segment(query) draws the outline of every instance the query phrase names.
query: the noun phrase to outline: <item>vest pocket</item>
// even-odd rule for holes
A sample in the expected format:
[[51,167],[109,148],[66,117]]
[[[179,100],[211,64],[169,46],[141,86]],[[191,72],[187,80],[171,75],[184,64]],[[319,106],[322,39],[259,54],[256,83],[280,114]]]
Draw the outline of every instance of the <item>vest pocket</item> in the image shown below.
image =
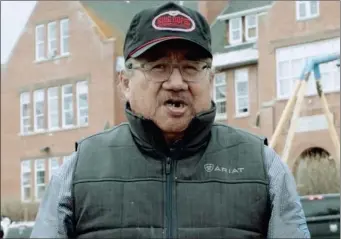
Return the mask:
[[[263,232],[263,220],[265,219],[267,207],[267,188],[265,184],[248,182],[250,183],[230,183],[211,181],[207,181],[206,183],[202,182],[198,183],[182,182],[177,184],[177,224],[179,229],[179,233],[185,236],[179,238],[188,238],[184,235],[188,233],[192,234],[192,238],[199,238],[195,235],[190,233],[190,229],[197,230],[201,230],[205,236],[205,229],[210,228],[218,234],[217,237],[210,236],[210,238],[230,238],[231,235],[238,235],[238,230],[247,231],[248,233],[257,235]],[[230,228],[232,231],[226,230]]]
[[108,181],[80,183],[74,186],[76,198],[75,203],[80,203],[76,208],[77,228],[79,235],[89,230],[94,231],[120,229],[122,233],[133,228],[137,228],[136,235],[140,231],[141,235],[145,235],[146,233],[150,236],[158,234],[163,227],[163,219],[164,215],[163,208],[163,182],[150,180],[132,181],[119,182],[114,180]]

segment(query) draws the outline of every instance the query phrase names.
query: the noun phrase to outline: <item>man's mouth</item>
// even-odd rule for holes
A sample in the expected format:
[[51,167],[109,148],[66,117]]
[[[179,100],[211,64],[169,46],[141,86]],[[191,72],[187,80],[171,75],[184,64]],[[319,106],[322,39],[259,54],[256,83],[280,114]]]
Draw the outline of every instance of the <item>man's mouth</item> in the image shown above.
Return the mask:
[[166,100],[164,104],[167,110],[169,116],[179,118],[177,117],[182,117],[186,112],[188,107],[187,106],[186,102],[182,100],[172,99]]
[[181,108],[185,107],[186,105],[186,103],[185,102],[181,100],[176,100],[170,99],[166,101],[165,100],[165,105],[170,107]]

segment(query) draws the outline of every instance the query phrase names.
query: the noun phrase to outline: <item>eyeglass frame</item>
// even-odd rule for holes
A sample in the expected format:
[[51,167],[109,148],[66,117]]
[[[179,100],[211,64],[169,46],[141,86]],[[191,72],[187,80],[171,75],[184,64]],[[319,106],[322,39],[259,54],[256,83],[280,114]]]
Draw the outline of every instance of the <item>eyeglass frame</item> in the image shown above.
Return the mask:
[[149,79],[150,80],[154,82],[161,83],[168,81],[171,76],[173,72],[174,68],[178,68],[181,75],[183,79],[183,81],[190,83],[194,83],[199,82],[203,79],[205,75],[203,75],[201,79],[197,80],[187,80],[183,75],[181,62],[204,63],[204,64],[201,68],[201,72],[206,71],[206,74],[212,67],[211,63],[201,60],[184,60],[179,62],[181,63],[173,63],[165,62],[165,60],[156,60],[158,61],[153,61],[149,62],[149,61],[141,63],[137,63],[129,62],[129,60],[126,64],[127,69],[131,70],[136,69],[142,70],[147,80],[148,78],[145,74],[146,73],[148,73],[148,75],[152,69],[147,69],[144,67],[148,64],[153,64],[157,65],[157,63],[164,63],[171,67],[171,69],[169,75],[166,79],[161,80]]

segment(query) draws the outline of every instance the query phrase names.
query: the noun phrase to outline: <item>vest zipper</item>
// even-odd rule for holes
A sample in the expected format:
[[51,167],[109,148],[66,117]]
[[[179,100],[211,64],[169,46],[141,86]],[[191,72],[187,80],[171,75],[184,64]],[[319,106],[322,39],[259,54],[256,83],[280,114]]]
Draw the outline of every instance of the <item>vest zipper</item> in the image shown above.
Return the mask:
[[172,190],[173,185],[172,181],[173,175],[173,163],[171,158],[169,157],[167,157],[166,162],[166,197],[165,201],[166,213],[167,233],[167,238],[169,239],[173,238],[172,231],[173,231],[172,215],[172,203],[173,205],[172,198],[172,194],[173,188]]

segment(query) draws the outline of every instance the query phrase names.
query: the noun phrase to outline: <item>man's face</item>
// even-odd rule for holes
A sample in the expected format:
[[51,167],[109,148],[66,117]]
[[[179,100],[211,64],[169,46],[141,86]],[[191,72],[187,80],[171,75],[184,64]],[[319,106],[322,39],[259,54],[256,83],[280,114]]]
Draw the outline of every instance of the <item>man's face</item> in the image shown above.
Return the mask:
[[[138,66],[142,63],[147,63],[148,66],[153,66],[153,74],[149,69],[136,67],[130,72],[122,75],[121,80],[125,97],[129,102],[133,112],[153,121],[164,133],[166,139],[171,141],[180,137],[194,116],[199,113],[210,109],[211,104],[212,81],[213,77],[209,67],[212,59],[205,57],[202,49],[192,43],[180,40],[162,42],[149,50],[137,59],[131,59],[132,66]],[[193,61],[200,61],[199,65],[202,70],[200,74],[196,73],[199,80],[192,82],[187,82],[184,77],[193,73],[189,67],[183,67],[181,72],[178,67],[174,67],[168,78],[162,77],[164,71],[161,67],[153,65],[156,62],[164,62],[176,64],[181,62],[185,63],[190,60]],[[185,78],[191,79],[189,76]]]

